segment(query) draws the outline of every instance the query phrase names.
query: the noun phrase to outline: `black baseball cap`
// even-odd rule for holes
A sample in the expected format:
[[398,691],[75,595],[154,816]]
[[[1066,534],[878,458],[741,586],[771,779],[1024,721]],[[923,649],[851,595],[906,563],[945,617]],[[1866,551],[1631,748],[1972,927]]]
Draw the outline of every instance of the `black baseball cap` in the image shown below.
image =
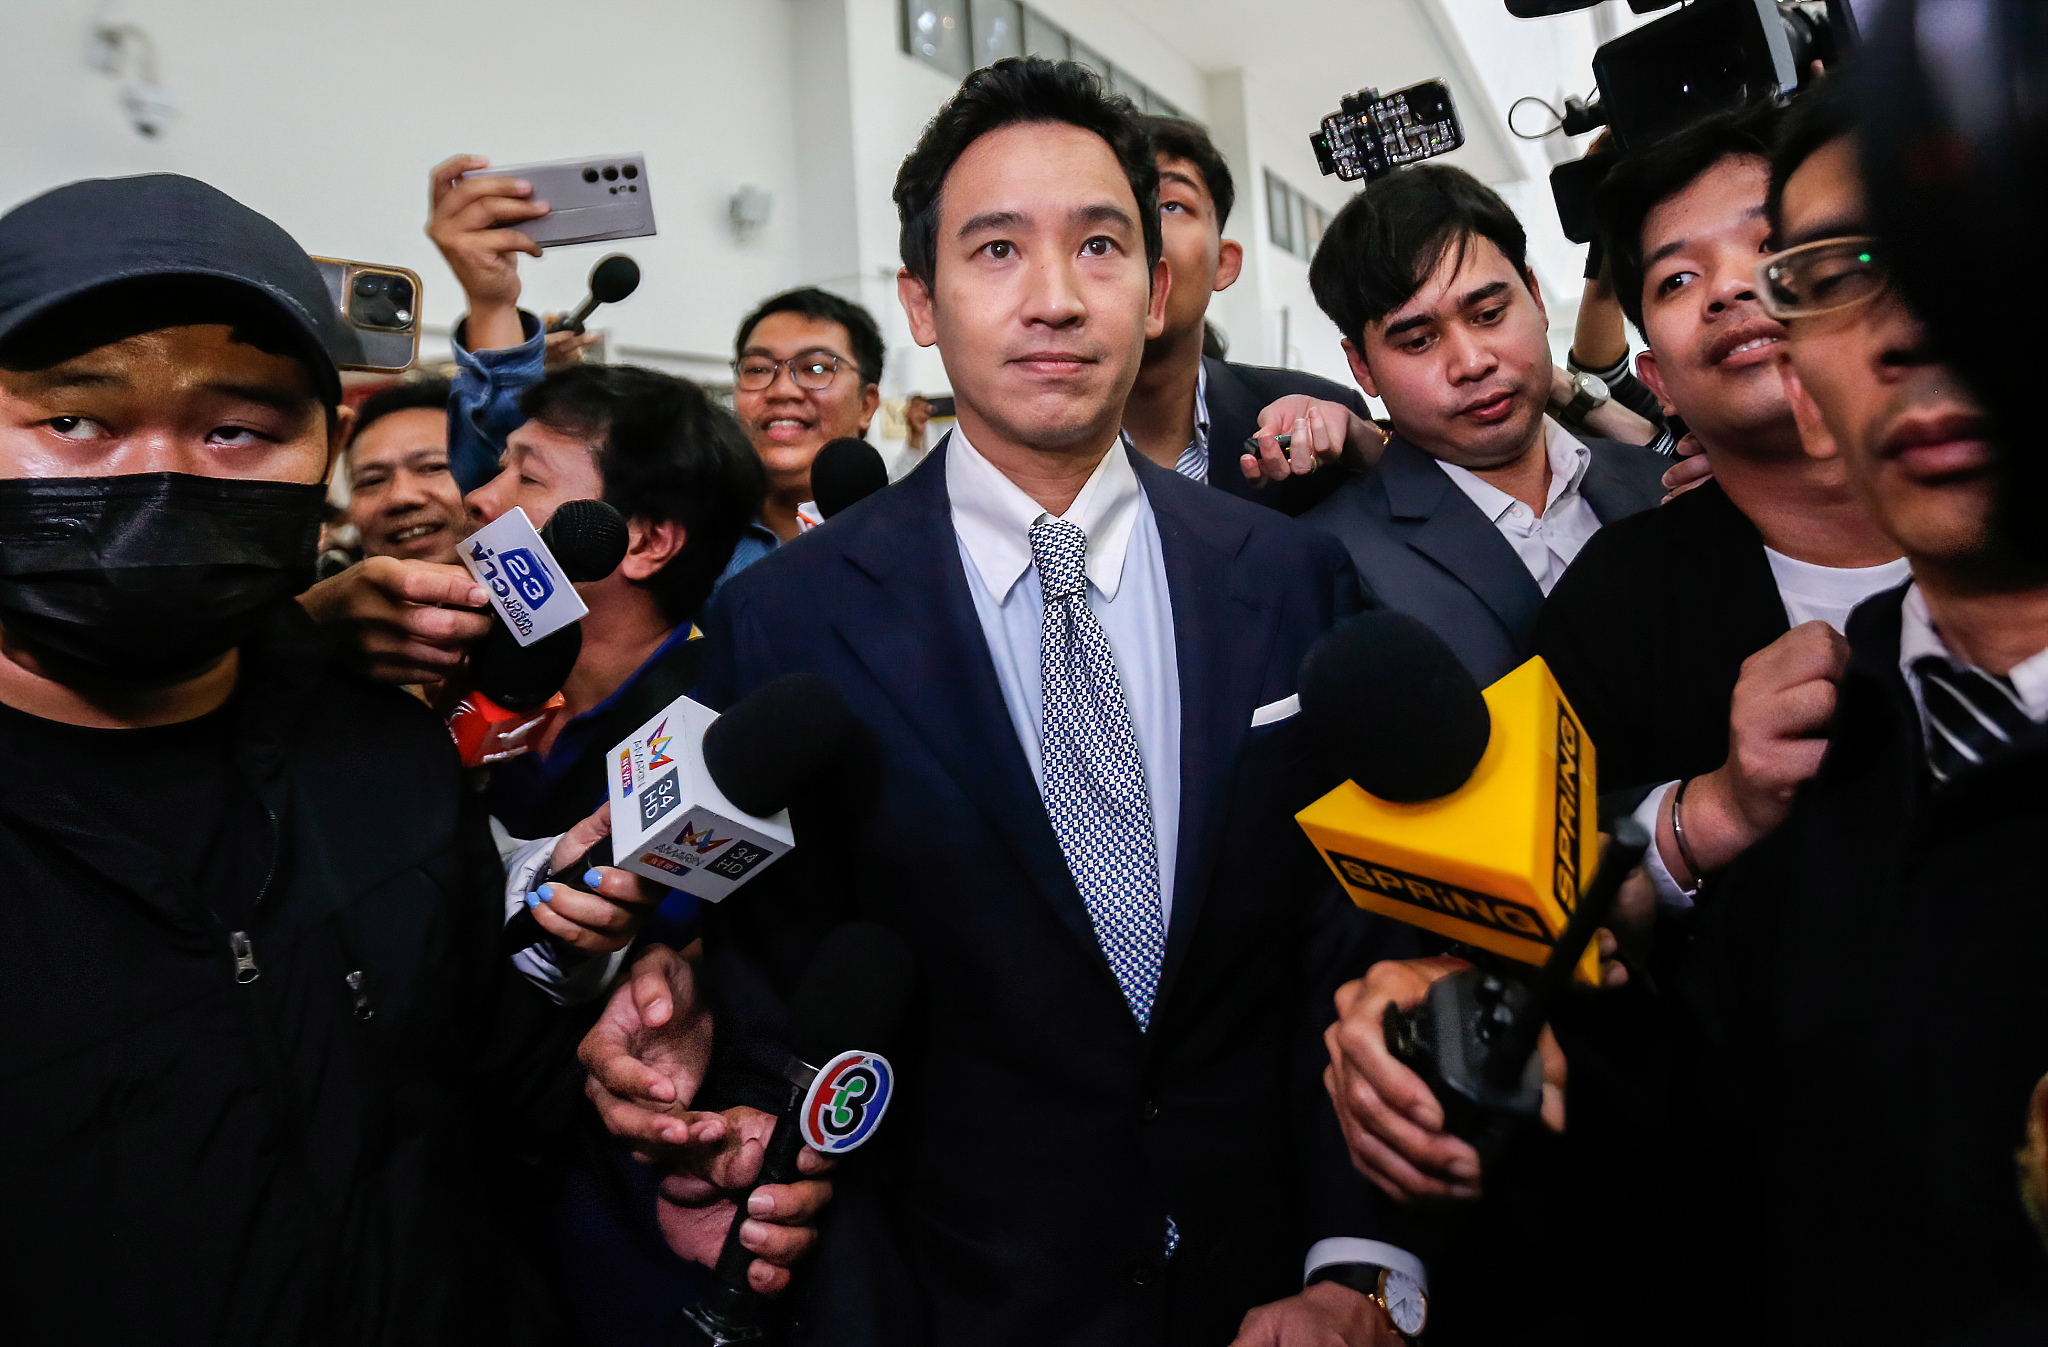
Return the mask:
[[325,401],[331,407],[341,400],[339,365],[361,362],[358,337],[342,320],[321,273],[306,252],[276,223],[209,185],[179,174],[153,174],[122,178],[82,180],[51,190],[0,216],[0,343],[27,325],[102,287],[158,277],[212,278],[256,293],[282,316]]

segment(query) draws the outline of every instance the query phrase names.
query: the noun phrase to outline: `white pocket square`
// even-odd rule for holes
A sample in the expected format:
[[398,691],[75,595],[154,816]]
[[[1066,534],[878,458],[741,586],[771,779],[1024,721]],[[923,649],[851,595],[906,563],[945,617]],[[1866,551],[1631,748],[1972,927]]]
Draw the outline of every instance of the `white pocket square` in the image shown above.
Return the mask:
[[1251,728],[1257,728],[1275,723],[1296,715],[1301,709],[1298,693],[1257,708],[1254,712],[1251,721]]

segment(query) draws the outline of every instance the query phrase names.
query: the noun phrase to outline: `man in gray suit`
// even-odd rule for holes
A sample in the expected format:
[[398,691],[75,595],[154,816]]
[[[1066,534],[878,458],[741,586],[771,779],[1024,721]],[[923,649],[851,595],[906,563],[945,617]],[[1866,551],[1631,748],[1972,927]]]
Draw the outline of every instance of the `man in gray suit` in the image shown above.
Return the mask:
[[[1525,261],[1525,231],[1500,197],[1459,169],[1430,163],[1401,170],[1362,190],[1330,223],[1310,269],[1316,300],[1340,329],[1353,376],[1366,394],[1383,399],[1395,431],[1376,470],[1350,481],[1303,517],[1342,539],[1360,572],[1368,602],[1412,613],[1441,634],[1483,685],[1520,664],[1542,599],[1599,526],[1659,503],[1665,459],[1644,448],[1572,435],[1551,419],[1552,372],[1543,299]],[[1604,389],[1581,381],[1567,410],[1576,420],[1604,400]]]

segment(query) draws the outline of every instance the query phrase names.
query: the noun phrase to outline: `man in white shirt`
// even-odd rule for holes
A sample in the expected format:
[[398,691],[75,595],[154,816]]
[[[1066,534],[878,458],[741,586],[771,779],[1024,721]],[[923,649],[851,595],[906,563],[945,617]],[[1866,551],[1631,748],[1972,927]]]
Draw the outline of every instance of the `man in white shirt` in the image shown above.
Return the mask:
[[1367,394],[1383,400],[1395,430],[1376,469],[1347,483],[1303,517],[1345,542],[1371,602],[1412,613],[1443,636],[1482,685],[1521,664],[1542,599],[1601,525],[1655,506],[1662,496],[1663,459],[1641,447],[1578,439],[1548,417],[1551,369],[1542,296],[1525,259],[1525,231],[1500,197],[1459,169],[1427,163],[1404,169],[1368,186],[1332,220],[1310,269],[1317,302],[1339,327],[1354,377]]

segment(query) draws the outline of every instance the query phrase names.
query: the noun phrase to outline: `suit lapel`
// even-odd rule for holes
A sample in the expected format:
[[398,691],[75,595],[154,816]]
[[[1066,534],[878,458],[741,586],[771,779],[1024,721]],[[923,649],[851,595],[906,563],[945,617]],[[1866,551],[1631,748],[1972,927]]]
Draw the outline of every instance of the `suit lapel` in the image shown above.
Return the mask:
[[1223,811],[1266,668],[1275,613],[1263,611],[1254,588],[1232,564],[1251,530],[1241,517],[1213,508],[1221,499],[1134,453],[1132,459],[1158,525],[1172,611],[1181,704],[1181,775],[1179,834],[1172,911],[1156,1004],[1164,1004],[1192,941],[1215,864]]
[[1431,457],[1397,436],[1391,439],[1379,468],[1394,519],[1402,529],[1407,545],[1448,571],[1487,605],[1517,642],[1532,628],[1543,594],[1516,553],[1484,513],[1450,479]]
[[1226,361],[1204,356],[1202,363],[1207,377],[1206,400],[1210,424],[1208,484],[1247,499],[1256,499],[1257,487],[1246,479],[1239,464],[1244,442],[1255,430],[1262,406]]
[[1622,470],[1619,455],[1603,450],[1603,440],[1585,440],[1592,457],[1580,485],[1579,492],[1602,525],[1658,505],[1663,493],[1660,483],[1652,490]]
[[878,602],[858,605],[833,626],[905,720],[913,726],[959,788],[977,807],[1023,871],[1110,976],[1088,913],[1068,870],[1000,691],[991,655],[967,584],[951,519],[944,472],[946,445],[943,440],[919,468],[880,497],[845,556],[875,584]]

